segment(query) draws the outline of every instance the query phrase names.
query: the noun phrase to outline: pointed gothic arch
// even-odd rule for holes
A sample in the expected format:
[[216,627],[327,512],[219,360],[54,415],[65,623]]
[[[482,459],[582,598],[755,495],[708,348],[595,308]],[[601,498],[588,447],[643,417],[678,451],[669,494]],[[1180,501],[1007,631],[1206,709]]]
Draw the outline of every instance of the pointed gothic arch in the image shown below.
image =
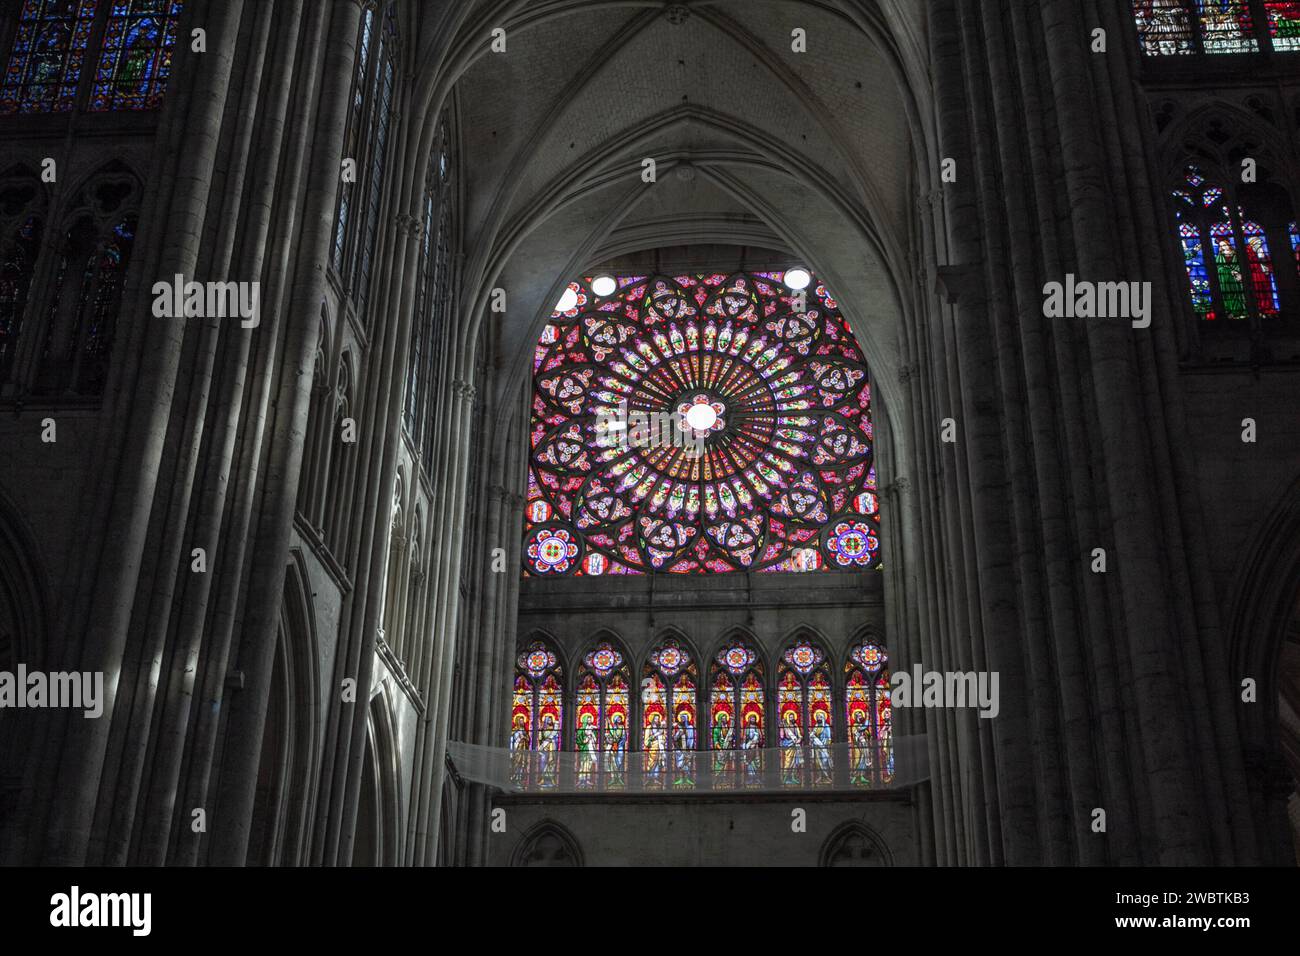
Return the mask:
[[883,838],[874,830],[862,821],[847,821],[835,828],[823,843],[819,855],[818,865],[823,867],[844,866],[893,866],[893,856]]
[[561,824],[553,820],[545,820],[536,824],[522,835],[511,856],[510,865],[516,867],[551,866],[563,866],[580,867],[585,865],[581,846],[571,832]]

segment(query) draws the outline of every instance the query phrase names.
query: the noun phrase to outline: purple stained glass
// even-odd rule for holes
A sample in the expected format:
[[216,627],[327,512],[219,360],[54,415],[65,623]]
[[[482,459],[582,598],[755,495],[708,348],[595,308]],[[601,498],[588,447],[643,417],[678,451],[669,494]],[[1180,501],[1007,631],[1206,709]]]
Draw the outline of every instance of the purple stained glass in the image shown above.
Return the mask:
[[[805,275],[798,291],[778,271],[618,277],[607,287],[590,276],[567,284],[535,348],[531,440],[533,452],[525,511],[524,571],[526,575],[765,572],[876,569],[880,564],[879,512],[874,480],[870,387],[864,357],[827,287]],[[568,530],[564,555],[553,562],[539,545]]]

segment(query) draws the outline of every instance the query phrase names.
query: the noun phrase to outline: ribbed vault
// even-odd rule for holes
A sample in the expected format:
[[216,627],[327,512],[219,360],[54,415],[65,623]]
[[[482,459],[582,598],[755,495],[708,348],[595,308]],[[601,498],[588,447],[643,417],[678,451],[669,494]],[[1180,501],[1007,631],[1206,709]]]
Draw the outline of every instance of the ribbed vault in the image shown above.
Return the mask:
[[[515,393],[529,370],[532,345],[569,277],[610,257],[663,246],[708,243],[772,248],[808,262],[832,287],[878,378],[885,405],[902,405],[893,369],[904,362],[903,328],[913,260],[911,207],[926,152],[902,50],[917,42],[916,10],[901,14],[889,2],[717,2],[682,4],[540,0],[533,2],[452,4],[444,15],[462,24],[441,46],[421,49],[421,96],[432,118],[453,93],[459,112],[475,119],[461,131],[466,259],[463,277],[468,335],[474,334],[490,289],[504,288],[510,303],[498,336],[503,372],[489,386],[498,400]],[[506,53],[492,53],[484,23],[506,30]],[[791,52],[791,35],[796,27],[805,31],[810,55]],[[640,178],[645,157],[657,162],[655,183]],[[515,414],[511,401],[499,401],[502,417]]]

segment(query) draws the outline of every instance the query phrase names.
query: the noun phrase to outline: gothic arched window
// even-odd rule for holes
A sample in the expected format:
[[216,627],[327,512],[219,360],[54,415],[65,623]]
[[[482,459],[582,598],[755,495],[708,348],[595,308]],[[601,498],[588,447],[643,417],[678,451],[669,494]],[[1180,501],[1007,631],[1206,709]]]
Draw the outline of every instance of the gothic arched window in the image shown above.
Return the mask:
[[355,161],[356,181],[342,183],[337,204],[332,263],[355,300],[358,313],[364,316],[376,241],[385,167],[388,136],[391,124],[396,73],[397,33],[395,9],[390,3],[384,12],[381,25],[376,28],[374,11],[367,9],[362,13],[351,104],[345,132],[344,158]]
[[1205,320],[1277,317],[1280,310],[1278,288],[1267,230],[1227,193],[1222,185],[1212,181],[1198,166],[1188,166],[1173,193],[1178,239],[1189,284],[1190,301],[1197,316]]
[[887,653],[881,646],[868,639],[852,647],[845,665],[845,714],[849,761],[849,784],[857,786],[869,786],[876,782],[892,780],[894,768],[892,745],[892,714]]
[[[6,384],[9,379],[30,294],[36,259],[39,252],[43,221],[38,214],[26,211],[27,203],[23,203],[16,224],[9,235],[0,238],[0,385]],[[0,214],[6,211],[0,207]]]
[[423,451],[421,458],[427,473],[431,471],[433,444],[431,437],[435,412],[434,402],[441,376],[442,343],[449,327],[452,299],[451,262],[454,222],[454,146],[450,116],[443,115],[426,174],[423,213],[421,227],[421,251],[406,392],[405,425],[415,446]]
[[1263,0],[1269,23],[1272,46],[1275,51],[1300,51],[1300,0]]
[[[512,778],[518,786],[555,787],[558,783],[559,753],[561,749],[564,707],[563,698],[562,671],[557,655],[545,641],[535,640],[520,650],[516,663],[511,720],[510,747],[512,758]],[[531,751],[537,754],[530,759]]]
[[581,788],[596,787],[603,779],[604,787],[617,788],[625,786],[630,720],[630,680],[628,667],[623,654],[607,641],[602,641],[584,655],[578,668],[574,704],[574,746],[576,766],[575,784]]
[[67,112],[74,106],[92,24],[99,0],[24,0],[18,21],[10,56],[0,91],[0,113]]
[[532,453],[525,518],[525,575],[847,570],[879,567],[880,544],[868,373],[863,356],[828,290],[802,270],[781,272],[587,278],[570,284],[536,346],[531,428]]
[[673,787],[688,788],[695,785],[694,751],[699,747],[699,721],[697,697],[697,667],[689,651],[675,638],[669,637],[651,652],[643,669],[641,703],[642,745],[644,768],[644,786],[648,789],[660,789],[667,783]]
[[[1260,49],[1250,9],[1250,0],[1133,0],[1134,19],[1143,50],[1148,55],[1187,54],[1202,52],[1214,54],[1251,52]],[[1276,7],[1296,7],[1293,2]]]
[[46,336],[33,391],[39,395],[101,395],[106,381],[110,354],[136,230],[136,217],[132,212],[117,221],[100,240],[93,220],[88,214],[77,219],[65,234],[54,278],[54,293],[48,310]]
[[161,103],[171,69],[172,52],[176,41],[177,26],[183,7],[181,0],[111,0],[89,107],[91,111],[156,109]]
[[782,786],[829,785],[833,783],[833,714],[831,676],[825,653],[817,645],[806,639],[799,639],[784,650],[778,666],[777,689],[777,717]]
[[713,752],[713,785],[716,790],[733,786],[737,777],[748,786],[760,786],[762,781],[763,749],[765,742],[765,690],[762,663],[757,653],[746,641],[732,641],[725,645],[715,657],[710,670],[709,712],[710,748]]

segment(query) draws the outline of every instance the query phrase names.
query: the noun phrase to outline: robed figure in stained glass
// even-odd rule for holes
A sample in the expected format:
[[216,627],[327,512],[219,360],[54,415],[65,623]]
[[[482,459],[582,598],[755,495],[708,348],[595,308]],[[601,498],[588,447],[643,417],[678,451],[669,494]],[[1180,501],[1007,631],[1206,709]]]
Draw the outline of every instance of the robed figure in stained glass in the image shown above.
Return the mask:
[[762,734],[758,721],[758,714],[750,712],[748,716],[744,730],[742,749],[744,753],[744,763],[746,784],[751,786],[760,783]]
[[576,731],[575,740],[577,755],[577,786],[582,787],[590,787],[594,785],[596,737],[591,714],[582,714]]
[[803,764],[802,737],[795,711],[791,710],[786,712],[779,734],[779,741],[783,784],[796,786],[801,782],[800,777]]
[[540,785],[546,787],[555,786],[558,780],[558,758],[560,747],[560,730],[552,714],[546,714],[543,718],[538,747],[539,756],[538,773]]
[[832,741],[831,731],[825,711],[817,710],[814,716],[814,725],[810,733],[814,776],[814,783],[822,784],[831,782],[833,773],[831,749]]
[[666,732],[660,715],[656,713],[651,716],[645,735],[645,771],[648,777],[656,777],[662,775],[665,770]]
[[674,786],[686,786],[692,782],[692,753],[695,749],[696,741],[696,731],[689,712],[683,710],[679,715],[679,721],[674,733],[674,761],[676,774]]
[[621,713],[611,714],[609,727],[606,733],[605,748],[607,763],[606,770],[608,786],[623,786],[626,761],[626,741],[627,737],[626,726]]
[[859,709],[854,713],[850,731],[850,749],[851,783],[855,785],[869,785],[872,763],[872,735],[867,713]]

